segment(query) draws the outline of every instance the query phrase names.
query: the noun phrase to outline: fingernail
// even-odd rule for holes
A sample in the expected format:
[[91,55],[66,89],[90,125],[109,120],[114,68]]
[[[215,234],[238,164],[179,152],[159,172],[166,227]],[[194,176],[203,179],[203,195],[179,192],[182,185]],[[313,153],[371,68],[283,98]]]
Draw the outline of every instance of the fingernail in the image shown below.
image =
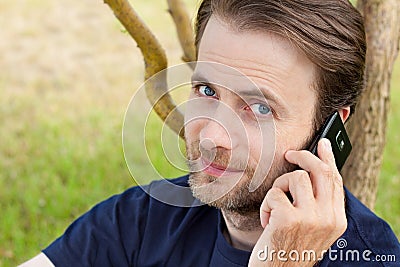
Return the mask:
[[329,140],[325,138],[323,140],[325,149],[329,150],[333,149],[331,147],[331,144]]

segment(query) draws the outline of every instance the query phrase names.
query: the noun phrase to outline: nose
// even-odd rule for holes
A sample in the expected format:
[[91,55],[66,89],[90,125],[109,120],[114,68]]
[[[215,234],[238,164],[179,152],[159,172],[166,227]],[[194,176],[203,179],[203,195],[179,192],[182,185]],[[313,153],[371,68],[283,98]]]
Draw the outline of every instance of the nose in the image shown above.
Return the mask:
[[227,126],[222,123],[221,121],[213,119],[207,119],[208,121],[202,129],[200,133],[200,142],[204,149],[211,150],[215,148],[222,148],[228,150],[232,150],[232,137],[229,133]]

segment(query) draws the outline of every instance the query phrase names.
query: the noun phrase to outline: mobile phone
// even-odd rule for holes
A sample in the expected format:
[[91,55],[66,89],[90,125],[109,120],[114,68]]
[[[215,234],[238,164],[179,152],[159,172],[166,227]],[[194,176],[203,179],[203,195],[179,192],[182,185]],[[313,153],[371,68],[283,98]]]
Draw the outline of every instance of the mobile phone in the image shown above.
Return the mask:
[[321,129],[320,129],[310,145],[308,150],[317,156],[317,149],[318,141],[322,138],[327,138],[331,143],[332,149],[335,159],[336,165],[338,170],[341,171],[342,168],[352,149],[352,146],[343,124],[340,116],[337,111],[328,117]]

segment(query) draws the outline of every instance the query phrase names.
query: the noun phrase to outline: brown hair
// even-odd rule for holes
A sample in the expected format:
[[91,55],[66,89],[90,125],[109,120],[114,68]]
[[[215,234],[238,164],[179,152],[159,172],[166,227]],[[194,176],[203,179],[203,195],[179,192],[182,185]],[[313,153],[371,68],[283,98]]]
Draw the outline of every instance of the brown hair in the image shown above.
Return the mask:
[[364,87],[364,77],[366,46],[365,34],[363,22],[361,15],[347,0],[203,0],[199,7],[195,26],[196,34],[195,43],[198,48],[206,26],[213,13],[238,31],[255,31],[272,32],[288,39],[306,54],[306,55],[317,67],[317,76],[314,86],[317,90],[317,104],[315,108],[314,129],[319,128],[327,117],[335,111],[343,107],[350,106],[350,115],[354,112],[356,103]]

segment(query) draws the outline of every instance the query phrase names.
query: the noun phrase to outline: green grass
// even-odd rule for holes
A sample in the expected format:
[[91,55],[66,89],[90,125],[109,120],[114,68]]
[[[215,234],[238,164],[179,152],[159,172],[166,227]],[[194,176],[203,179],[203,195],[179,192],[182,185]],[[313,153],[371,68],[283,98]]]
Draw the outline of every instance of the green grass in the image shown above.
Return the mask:
[[[97,4],[73,1],[66,7],[47,1],[18,0],[18,4],[2,3],[0,12],[9,13],[7,30],[2,31],[5,42],[0,43],[3,58],[0,62],[0,160],[0,207],[2,214],[0,221],[0,266],[13,266],[35,255],[63,232],[72,220],[100,201],[133,185],[134,181],[131,177],[126,166],[122,150],[121,133],[125,109],[133,92],[141,83],[143,72],[141,56],[129,37],[119,31],[120,27],[102,1]],[[376,207],[377,213],[389,222],[400,237],[400,164],[398,160],[400,156],[398,126],[400,122],[400,63],[398,59],[392,85],[392,107],[389,120],[387,141]],[[173,28],[164,2],[160,8],[155,0],[134,4],[139,12],[155,31],[171,57],[171,63],[179,62],[181,53],[173,34]],[[172,177],[183,173],[171,167],[166,167],[166,160],[160,156],[162,148],[159,142],[160,122],[153,114],[148,127],[150,133],[146,142],[153,162],[162,175]],[[44,5],[48,11],[45,16],[53,19],[39,23]],[[68,16],[59,16],[66,11]]]
[[12,265],[38,252],[40,248],[46,246],[51,239],[57,236],[64,230],[67,221],[75,218],[91,205],[100,200],[131,185],[128,172],[124,163],[120,139],[121,119],[116,117],[112,119],[107,111],[96,109],[92,107],[88,110],[79,113],[64,111],[53,113],[38,103],[43,103],[43,97],[33,95],[31,96],[18,96],[18,103],[14,109],[2,101],[2,109],[0,115],[3,125],[1,133],[2,139],[0,154],[0,189],[0,207],[2,211],[0,246],[0,263]]

